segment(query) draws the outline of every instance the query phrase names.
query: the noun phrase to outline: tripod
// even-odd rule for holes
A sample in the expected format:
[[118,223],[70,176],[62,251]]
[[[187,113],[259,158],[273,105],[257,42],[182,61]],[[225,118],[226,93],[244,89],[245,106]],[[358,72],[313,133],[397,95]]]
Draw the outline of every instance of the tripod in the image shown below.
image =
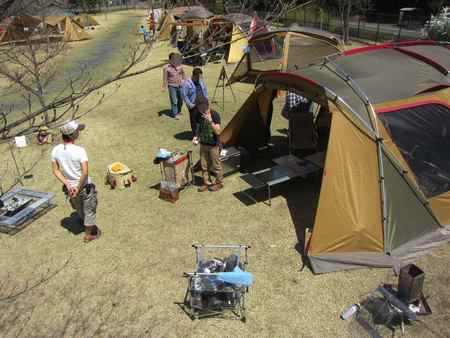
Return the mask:
[[[229,83],[229,78],[226,71],[225,65],[223,65],[217,81],[212,100],[212,102],[217,102],[215,99],[217,90],[218,88],[222,88],[222,108],[224,111],[225,107],[225,86],[226,88],[228,81]],[[229,86],[230,90],[232,94],[234,101],[236,101],[236,97],[232,88],[230,84]]]

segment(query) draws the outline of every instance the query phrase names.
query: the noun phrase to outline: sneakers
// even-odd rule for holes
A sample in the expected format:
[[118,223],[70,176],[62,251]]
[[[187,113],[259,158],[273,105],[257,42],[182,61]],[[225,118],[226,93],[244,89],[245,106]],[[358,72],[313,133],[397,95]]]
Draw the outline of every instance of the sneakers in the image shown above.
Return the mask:
[[90,235],[85,235],[83,239],[84,242],[87,243],[97,239],[100,238],[101,234],[101,230],[96,226],[95,226]]
[[209,186],[207,185],[202,185],[202,186],[198,188],[198,192],[205,192],[209,190]]
[[202,186],[198,188],[198,192],[212,191],[213,192],[217,191],[223,188],[223,183],[215,183],[217,184],[209,185],[203,184]]

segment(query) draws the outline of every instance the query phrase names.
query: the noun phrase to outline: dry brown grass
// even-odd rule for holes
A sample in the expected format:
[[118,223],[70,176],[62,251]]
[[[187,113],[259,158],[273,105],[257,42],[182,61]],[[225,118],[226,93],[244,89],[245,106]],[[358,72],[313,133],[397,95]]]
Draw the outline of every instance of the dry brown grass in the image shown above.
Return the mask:
[[[185,110],[181,120],[175,122],[157,113],[169,107],[167,93],[160,93],[160,71],[157,70],[123,82],[121,89],[95,112],[84,119],[87,127],[79,141],[89,153],[91,175],[99,190],[98,224],[104,232],[101,240],[84,245],[81,235],[75,235],[62,226],[71,211],[50,171],[49,148],[45,148],[45,157],[34,171],[34,178],[26,182],[29,187],[55,193],[57,207],[14,236],[0,235],[0,335],[4,337],[23,336],[88,337],[357,337],[361,334],[337,316],[342,310],[376,288],[380,282],[392,282],[396,279],[388,269],[366,269],[314,276],[307,268],[300,273],[301,259],[295,248],[297,241],[293,212],[301,218],[308,214],[308,204],[301,202],[289,206],[283,194],[274,198],[272,207],[261,204],[246,206],[233,195],[242,187],[237,174],[227,178],[225,188],[217,193],[197,193],[193,188],[183,192],[180,201],[175,205],[159,200],[157,191],[148,187],[160,180],[159,168],[151,163],[158,147],[193,149],[189,141],[177,139],[173,136],[190,128]],[[246,324],[233,320],[215,319],[191,321],[176,303],[183,300],[186,283],[181,274],[194,268],[194,258],[191,246],[193,242],[208,243],[245,243],[251,245],[249,270],[254,274],[256,281],[248,296],[248,320]],[[450,337],[449,320],[450,245],[434,251],[416,263],[426,271],[425,290],[434,314],[423,321],[442,337]],[[135,170],[139,180],[130,190],[112,191],[103,185],[106,166],[114,161],[122,161]],[[227,123],[252,89],[250,85],[237,85],[238,103],[231,102],[228,92],[225,112],[221,111],[223,121]],[[312,184],[306,180],[282,187],[289,191],[290,196],[305,195]],[[407,337],[432,337],[433,333],[419,323],[407,329]],[[210,91],[214,88],[220,65],[209,65],[204,72]],[[18,158],[26,163],[40,151],[34,146],[22,151]],[[162,47],[155,50],[149,62],[155,64],[167,56],[168,48]],[[285,127],[285,122],[275,113],[273,130]],[[2,149],[2,163],[10,163]]]

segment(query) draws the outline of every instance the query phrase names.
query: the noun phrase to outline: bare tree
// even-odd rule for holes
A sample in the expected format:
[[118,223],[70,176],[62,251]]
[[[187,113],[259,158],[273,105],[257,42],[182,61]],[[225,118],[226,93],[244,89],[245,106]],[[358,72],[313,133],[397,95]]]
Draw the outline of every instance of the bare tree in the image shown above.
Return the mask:
[[[28,36],[23,46],[14,46],[0,50],[0,76],[9,80],[14,88],[18,89],[27,104],[27,110],[23,109],[18,117],[17,112],[13,114],[11,109],[0,111],[0,141],[10,139],[15,136],[35,132],[40,126],[57,124],[62,118],[80,118],[78,110],[80,104],[91,94],[113,83],[126,78],[138,75],[163,66],[163,63],[146,67],[136,70],[137,66],[145,61],[151,50],[152,44],[132,44],[125,47],[126,60],[125,64],[115,75],[94,84],[91,77],[87,76],[84,69],[80,69],[77,76],[67,77],[57,93],[51,93],[47,90],[54,82],[57,76],[56,71],[52,67],[55,59],[65,51],[65,43],[51,41],[37,32],[38,36],[32,35]],[[279,1],[274,4],[272,11],[268,13],[266,18],[267,24],[277,20],[288,11],[296,7],[296,1]],[[86,111],[90,111],[103,101],[105,95],[101,94],[95,105]],[[205,47],[207,52],[206,42],[202,42],[196,47]],[[236,40],[232,40],[226,43],[231,43]],[[222,34],[219,30],[216,34]]]
[[[0,107],[0,141],[6,141],[18,135],[22,135],[34,132],[41,126],[52,126],[60,120],[69,117],[74,119],[80,117],[78,110],[80,104],[91,94],[96,92],[114,82],[162,66],[147,67],[145,71],[131,72],[131,70],[146,59],[151,49],[152,44],[132,43],[123,47],[124,61],[123,67],[116,74],[99,82],[94,82],[89,72],[81,66],[70,74],[58,75],[58,67],[54,67],[57,61],[67,50],[66,42],[54,38],[44,24],[40,26],[39,30],[31,28],[31,32],[19,43],[15,43],[0,49],[0,77],[8,81],[10,91],[15,90],[26,104],[19,107],[5,106]],[[84,109],[84,114],[100,104],[106,96],[101,92],[96,102],[90,109]]]
[[444,4],[447,2],[444,0],[430,0],[428,1],[427,2],[427,10],[432,13],[431,14],[435,15],[439,14],[439,13],[444,6]]
[[[161,63],[149,66],[144,64],[155,44],[154,40],[148,44],[140,43],[132,43],[123,47],[124,61],[123,66],[114,74],[100,81],[94,81],[92,76],[83,68],[63,77],[58,74],[55,64],[60,56],[64,55],[67,45],[62,41],[52,39],[46,26],[42,25],[38,30],[32,30],[31,34],[27,35],[22,44],[13,44],[0,49],[0,76],[8,80],[10,84],[9,89],[18,92],[25,104],[17,106],[0,105],[0,143],[6,143],[16,136],[33,134],[42,126],[57,127],[64,121],[70,119],[77,119],[97,108],[107,96],[107,92],[111,93],[118,89],[120,80],[139,75],[162,67],[166,63]],[[287,12],[297,7],[296,0],[277,0],[274,4],[271,12],[267,13],[264,19],[267,25],[277,21]],[[211,48],[206,41],[200,41],[197,46],[199,53],[188,57],[189,58],[210,52]],[[19,169],[16,163],[16,178],[13,185],[21,182],[22,174],[30,170],[25,168]],[[240,35],[231,37],[231,41],[221,44],[225,46],[245,37]],[[10,146],[11,155],[13,158],[13,150]],[[95,100],[86,100],[93,96]],[[78,108],[83,104],[83,110]],[[224,33],[219,31],[215,34]]]

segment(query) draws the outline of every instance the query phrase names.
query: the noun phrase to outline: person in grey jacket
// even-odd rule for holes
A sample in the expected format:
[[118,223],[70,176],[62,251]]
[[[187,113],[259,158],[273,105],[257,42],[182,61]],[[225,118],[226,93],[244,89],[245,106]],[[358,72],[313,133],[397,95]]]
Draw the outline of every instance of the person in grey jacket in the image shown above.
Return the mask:
[[197,127],[197,120],[198,110],[196,106],[196,101],[198,97],[203,97],[208,98],[208,94],[206,86],[202,78],[202,69],[197,67],[193,69],[191,78],[183,81],[181,88],[181,95],[188,108],[191,128],[193,134],[195,134]]

